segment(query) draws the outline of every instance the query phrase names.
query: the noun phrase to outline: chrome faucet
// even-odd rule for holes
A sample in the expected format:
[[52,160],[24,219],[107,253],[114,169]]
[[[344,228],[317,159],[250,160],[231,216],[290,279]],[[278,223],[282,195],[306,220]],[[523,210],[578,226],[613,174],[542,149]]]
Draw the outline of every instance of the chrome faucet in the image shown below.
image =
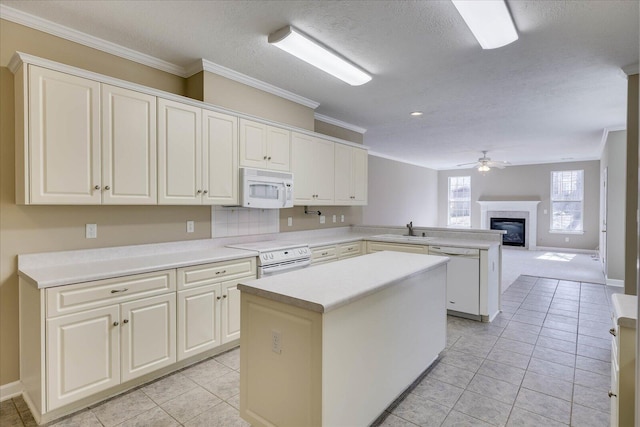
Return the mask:
[[406,225],[408,229],[408,236],[414,236],[413,225],[412,221]]

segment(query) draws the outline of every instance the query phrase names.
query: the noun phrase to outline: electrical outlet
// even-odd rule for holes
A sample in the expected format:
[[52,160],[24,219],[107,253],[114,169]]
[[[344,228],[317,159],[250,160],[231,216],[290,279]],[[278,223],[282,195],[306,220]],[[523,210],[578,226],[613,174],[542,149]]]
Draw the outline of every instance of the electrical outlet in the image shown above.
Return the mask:
[[565,242],[569,242],[570,241],[569,237],[565,237]]
[[277,354],[281,354],[282,350],[282,337],[280,331],[274,330],[272,330],[272,351]]
[[186,232],[189,233],[193,233],[195,229],[194,221],[190,220],[189,219],[186,223]]
[[325,224],[326,221],[326,217],[323,215],[322,215],[318,218],[320,218],[320,224]]
[[293,219],[292,217],[288,217],[287,220],[287,226],[291,227],[293,224]]
[[337,219],[337,216],[334,214],[332,217],[332,222],[335,223],[336,223]]
[[345,220],[345,218],[343,214],[341,214],[340,218],[342,219],[339,221],[343,223]]
[[97,224],[86,224],[86,231],[85,229],[87,239],[93,239],[97,238]]

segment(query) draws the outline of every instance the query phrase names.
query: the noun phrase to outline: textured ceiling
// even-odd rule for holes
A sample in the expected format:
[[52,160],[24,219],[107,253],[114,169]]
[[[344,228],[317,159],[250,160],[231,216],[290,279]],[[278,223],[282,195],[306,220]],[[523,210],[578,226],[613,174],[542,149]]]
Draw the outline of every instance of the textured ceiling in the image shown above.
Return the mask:
[[[376,153],[437,169],[445,169],[477,159],[485,149],[493,159],[523,164],[600,158],[603,130],[623,127],[626,120],[626,80],[620,67],[639,62],[639,1],[507,1],[520,37],[515,43],[496,50],[482,51],[450,1],[101,1],[12,1],[0,0],[2,4],[184,67],[202,58],[321,103],[316,112],[367,129],[364,142]],[[267,35],[290,23],[353,61],[373,75],[372,82],[353,88],[267,44]],[[416,109],[426,113],[420,118],[411,118],[408,114]]]

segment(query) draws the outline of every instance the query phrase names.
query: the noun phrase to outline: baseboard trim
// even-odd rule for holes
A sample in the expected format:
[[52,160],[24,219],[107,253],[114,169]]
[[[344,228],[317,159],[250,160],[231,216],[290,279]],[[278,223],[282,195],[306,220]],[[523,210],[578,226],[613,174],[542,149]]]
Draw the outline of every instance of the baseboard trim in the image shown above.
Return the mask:
[[553,247],[549,247],[537,246],[534,250],[541,251],[550,251],[566,253],[573,253],[588,254],[592,255],[594,254],[598,254],[598,250],[588,249],[581,249],[567,248]]
[[612,279],[606,278],[606,284],[610,286],[619,287],[624,287],[624,281],[619,279]]
[[0,402],[21,395],[23,392],[23,387],[21,381],[16,381],[11,383],[0,385]]

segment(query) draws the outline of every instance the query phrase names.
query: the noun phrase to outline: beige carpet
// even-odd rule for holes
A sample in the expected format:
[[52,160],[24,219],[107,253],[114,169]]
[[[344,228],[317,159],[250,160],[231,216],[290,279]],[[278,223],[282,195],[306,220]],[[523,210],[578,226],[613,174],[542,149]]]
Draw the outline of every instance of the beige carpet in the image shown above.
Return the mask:
[[502,289],[503,293],[520,275],[527,275],[590,283],[605,284],[605,278],[601,268],[601,264],[598,258],[591,254],[550,251],[533,251],[503,247],[502,280]]

